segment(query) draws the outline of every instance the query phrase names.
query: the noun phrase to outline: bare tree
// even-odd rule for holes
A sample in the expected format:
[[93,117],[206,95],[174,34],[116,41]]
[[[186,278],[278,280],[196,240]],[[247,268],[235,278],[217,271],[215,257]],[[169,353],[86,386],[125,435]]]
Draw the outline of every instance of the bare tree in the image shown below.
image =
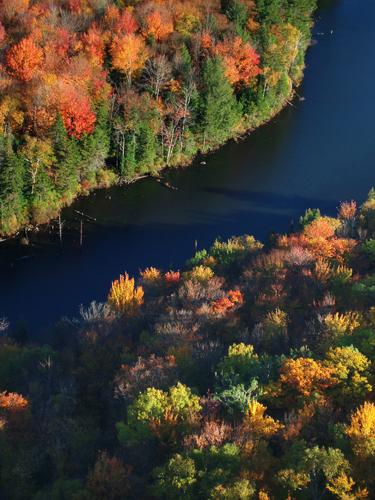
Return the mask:
[[9,323],[6,318],[0,318],[0,335],[5,333],[4,332],[9,328]]
[[169,166],[172,157],[176,146],[181,137],[182,131],[182,126],[185,115],[183,103],[179,102],[170,107],[170,110],[166,118],[163,122],[162,130],[162,134],[163,146],[165,146],[167,151],[166,156],[166,164]]
[[150,87],[157,100],[163,87],[169,80],[171,76],[171,65],[166,56],[164,55],[159,55],[154,58],[149,60],[146,64],[144,72],[147,87]]

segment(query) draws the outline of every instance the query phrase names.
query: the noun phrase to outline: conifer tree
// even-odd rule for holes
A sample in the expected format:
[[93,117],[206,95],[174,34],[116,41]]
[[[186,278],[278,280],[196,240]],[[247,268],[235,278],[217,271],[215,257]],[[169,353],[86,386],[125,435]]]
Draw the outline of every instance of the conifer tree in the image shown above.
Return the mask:
[[0,174],[0,231],[5,234],[11,234],[27,221],[26,212],[26,201],[24,195],[24,164],[22,158],[15,153],[13,147],[13,138],[11,134],[7,134],[6,136],[0,135],[0,161],[1,165]]
[[99,169],[105,166],[105,161],[109,154],[110,144],[110,130],[109,132],[108,105],[105,103],[101,103],[96,110],[96,121],[95,128],[92,134],[86,135],[81,139],[79,143],[82,159],[80,173],[81,179],[85,179],[94,185],[96,184],[96,175]]
[[55,178],[56,190],[62,197],[70,199],[76,192],[78,188],[78,168],[80,161],[80,155],[76,140],[73,138],[69,138],[62,119],[61,115],[58,115],[56,122],[52,130],[52,138],[54,153],[56,160],[56,173]]
[[146,172],[151,170],[154,165],[155,160],[157,152],[157,145],[154,133],[147,122],[143,122],[139,129],[139,135],[137,151],[137,161],[140,172]]
[[218,144],[228,139],[241,118],[240,107],[237,101],[232,88],[224,73],[222,62],[219,58],[213,58],[206,61],[203,74],[204,88],[202,108],[202,125],[204,137],[204,146]]

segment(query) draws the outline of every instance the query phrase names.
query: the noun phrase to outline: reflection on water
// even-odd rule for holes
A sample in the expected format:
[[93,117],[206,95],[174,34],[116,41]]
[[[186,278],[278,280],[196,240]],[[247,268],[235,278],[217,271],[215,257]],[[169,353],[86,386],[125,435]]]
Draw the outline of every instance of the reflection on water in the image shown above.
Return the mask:
[[[129,187],[96,192],[91,196],[80,200],[62,214],[65,221],[63,249],[59,244],[56,227],[51,235],[38,236],[29,248],[21,248],[13,243],[0,245],[2,264],[0,292],[0,315],[6,315],[13,323],[23,317],[32,327],[39,327],[64,315],[77,314],[79,304],[104,299],[112,279],[125,269],[134,275],[140,268],[152,265],[165,267],[180,266],[194,250],[195,240],[200,248],[209,245],[218,234],[223,238],[246,232],[264,240],[272,230],[285,231],[307,207],[318,207],[333,215],[340,200],[351,198],[363,199],[374,181],[373,170],[375,147],[373,134],[375,62],[371,52],[375,41],[373,26],[375,3],[371,0],[362,0],[360,10],[355,0],[325,1],[315,28],[315,41],[308,55],[305,81],[298,94],[305,96],[305,101],[297,99],[271,123],[238,143],[232,142],[206,159],[207,165],[203,166],[198,160],[192,168],[167,173],[168,182],[177,187],[177,191],[167,189],[149,178]],[[84,220],[83,248],[79,247],[80,218],[76,210],[95,218],[96,222]]]

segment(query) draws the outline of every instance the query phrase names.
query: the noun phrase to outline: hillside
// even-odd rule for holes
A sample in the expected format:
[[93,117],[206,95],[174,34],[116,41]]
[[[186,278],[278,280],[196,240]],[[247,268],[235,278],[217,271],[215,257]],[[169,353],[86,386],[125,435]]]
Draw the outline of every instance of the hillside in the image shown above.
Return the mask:
[[307,209],[296,231],[286,235],[272,235],[265,246],[250,236],[233,237],[227,242],[216,241],[209,250],[199,250],[182,271],[149,268],[141,272],[137,283],[125,273],[111,285],[106,304],[93,303],[82,310],[80,319],[64,319],[48,333],[49,346],[28,342],[24,331],[2,322],[0,357],[0,483],[0,496],[15,499],[89,499],[158,498],[208,499],[373,498],[375,493],[372,470],[375,462],[374,346],[375,332],[375,193],[372,189],[366,202],[359,207],[352,201],[340,204],[337,218],[325,217],[316,209]]

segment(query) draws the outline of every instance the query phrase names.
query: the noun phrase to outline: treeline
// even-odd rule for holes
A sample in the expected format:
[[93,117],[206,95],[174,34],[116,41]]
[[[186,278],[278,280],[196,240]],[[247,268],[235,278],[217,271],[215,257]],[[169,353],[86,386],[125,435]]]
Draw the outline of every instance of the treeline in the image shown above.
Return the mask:
[[125,274],[111,284],[107,303],[81,308],[80,319],[63,320],[49,332],[50,346],[27,342],[25,332],[1,322],[0,363],[0,498],[47,500],[114,500],[143,498],[192,499],[359,499],[374,498],[375,432],[375,193],[372,189],[366,202],[359,209],[354,201],[342,203],[336,218],[322,216],[317,209],[305,211],[297,233],[271,236],[266,247],[250,236],[234,237],[226,242],[216,241],[210,249],[197,251],[182,271],[165,271],[149,268],[141,272],[137,282]]
[[14,234],[21,226],[46,222],[77,195],[99,186],[108,186],[119,180],[128,181],[146,173],[153,173],[165,166],[187,164],[198,151],[205,152],[267,120],[284,105],[293,88],[301,79],[316,0],[128,0],[0,0],[0,235]]

